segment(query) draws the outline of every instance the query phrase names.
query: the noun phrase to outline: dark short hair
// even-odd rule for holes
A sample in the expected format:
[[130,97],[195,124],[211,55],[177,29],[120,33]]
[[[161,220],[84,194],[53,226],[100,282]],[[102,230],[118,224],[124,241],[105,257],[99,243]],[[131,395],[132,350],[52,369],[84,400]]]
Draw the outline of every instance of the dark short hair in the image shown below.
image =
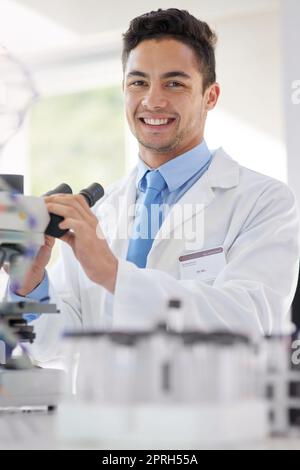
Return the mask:
[[171,8],[171,9],[152,11],[135,18],[131,22],[128,30],[123,36],[123,48],[122,57],[123,71],[125,71],[128,58],[131,51],[140,43],[145,40],[155,39],[172,38],[184,43],[192,48],[199,63],[200,71],[203,76],[203,86],[204,90],[216,81],[216,72],[215,49],[217,41],[217,36],[206,23],[197,19],[187,11]]

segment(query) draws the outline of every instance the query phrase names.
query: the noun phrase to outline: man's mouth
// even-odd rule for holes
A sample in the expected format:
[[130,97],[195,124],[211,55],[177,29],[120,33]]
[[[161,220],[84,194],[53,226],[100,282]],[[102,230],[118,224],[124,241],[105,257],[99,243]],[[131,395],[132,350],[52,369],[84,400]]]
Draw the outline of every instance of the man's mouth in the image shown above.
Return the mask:
[[175,118],[158,119],[144,118],[139,118],[140,122],[145,126],[150,129],[161,129],[159,130],[165,129],[171,126],[176,120]]

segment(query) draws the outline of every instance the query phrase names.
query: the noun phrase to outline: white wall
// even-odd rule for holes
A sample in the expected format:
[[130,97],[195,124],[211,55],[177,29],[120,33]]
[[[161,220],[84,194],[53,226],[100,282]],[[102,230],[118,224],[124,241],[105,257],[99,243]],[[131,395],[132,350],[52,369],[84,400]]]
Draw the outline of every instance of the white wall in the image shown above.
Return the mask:
[[296,195],[300,207],[300,185],[299,181],[300,175],[300,4],[299,0],[282,0],[282,16],[281,14],[282,38],[283,68],[283,93],[284,99],[285,121],[286,143],[288,158],[288,180]]
[[275,11],[233,18],[215,23],[219,39],[219,43],[217,51],[217,66],[218,80],[221,85],[221,97],[218,107],[209,116],[207,132],[207,140],[211,147],[223,146],[229,153],[243,165],[286,182],[287,174],[286,155],[284,143],[283,110],[281,96],[281,63],[279,17],[279,11]]
[[29,145],[30,145],[28,137],[28,122],[26,119],[22,127],[18,132],[5,147],[0,157],[0,174],[21,174],[25,176],[25,181],[24,192],[27,193],[30,187],[30,175],[28,161],[29,163]]
[[[255,8],[248,10],[245,6],[254,5],[250,0],[230,1],[231,8],[221,8],[224,0],[198,1],[191,1],[183,7],[189,8],[193,14],[202,19],[207,19],[212,26],[216,28],[219,38],[217,53],[217,65],[218,77],[222,90],[219,106],[209,117],[206,137],[211,148],[222,146],[243,165],[285,181],[287,177],[287,166],[284,135],[284,118],[281,81],[282,73],[280,23],[280,14],[277,1],[256,2]],[[43,94],[61,93],[103,84],[121,79],[118,49],[118,40],[113,39],[110,54],[111,60],[104,60],[103,53],[108,50],[109,45],[88,41],[87,34],[81,44],[82,49],[58,50],[52,57],[45,54],[32,61],[33,74]],[[141,1],[137,11],[137,5],[131,4],[136,10],[131,12],[131,16],[150,9],[151,5]],[[86,10],[81,20],[88,31],[87,24],[92,21]],[[128,24],[118,10],[117,17],[124,22],[121,30],[125,30]],[[42,6],[40,2],[19,0],[23,4]],[[283,4],[300,3],[296,0],[282,0]],[[134,146],[129,141],[127,155],[131,153]],[[57,7],[56,13],[64,17],[63,10]],[[162,1],[161,7],[169,6],[166,1]],[[128,160],[129,167],[134,160],[131,156]],[[175,2],[178,7],[180,2]]]

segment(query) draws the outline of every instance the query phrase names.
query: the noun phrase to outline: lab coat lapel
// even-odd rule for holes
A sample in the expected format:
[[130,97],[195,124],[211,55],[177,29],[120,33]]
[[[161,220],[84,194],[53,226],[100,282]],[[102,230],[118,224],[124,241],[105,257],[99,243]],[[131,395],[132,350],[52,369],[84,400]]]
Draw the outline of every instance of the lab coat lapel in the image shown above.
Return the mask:
[[150,253],[164,240],[170,239],[172,234],[176,229],[181,227],[194,217],[203,211],[204,207],[210,203],[214,198],[214,194],[208,182],[207,175],[203,175],[201,182],[197,182],[172,208],[165,219],[153,243],[152,248]]
[[101,227],[112,250],[117,257],[124,257],[124,248],[128,243],[128,232],[133,221],[134,217],[134,207],[136,200],[136,169],[134,169],[130,175],[120,185],[118,189],[112,192],[112,195],[108,197],[103,206],[99,215]]
[[137,191],[136,186],[136,170],[131,175],[131,176],[128,180],[126,189],[124,195],[123,194],[120,201],[119,212],[119,216],[116,233],[111,246],[116,256],[124,258],[126,255],[127,250],[129,241],[129,234],[131,226],[134,220],[135,213],[134,209],[136,201],[136,195]]
[[[111,193],[103,203],[97,215],[99,219],[101,228],[108,244],[116,257],[121,258],[125,258],[128,245],[128,237],[124,231],[130,227],[131,219],[133,220],[134,216],[128,215],[131,207],[135,204],[136,198],[136,168],[122,183],[118,184],[117,188],[113,188]],[[106,313],[112,310],[113,296],[104,289],[98,299],[99,303],[100,316],[102,319],[102,324],[103,328],[111,329],[112,323],[112,316]]]
[[213,189],[219,187],[228,189],[237,185],[239,181],[239,165],[226,154],[223,149],[219,149],[215,153],[211,164],[207,172],[190,188],[170,211],[163,223],[153,243],[149,256],[151,257],[152,253],[163,240],[170,239],[172,234],[178,227],[182,226],[201,212],[214,200],[215,196]]

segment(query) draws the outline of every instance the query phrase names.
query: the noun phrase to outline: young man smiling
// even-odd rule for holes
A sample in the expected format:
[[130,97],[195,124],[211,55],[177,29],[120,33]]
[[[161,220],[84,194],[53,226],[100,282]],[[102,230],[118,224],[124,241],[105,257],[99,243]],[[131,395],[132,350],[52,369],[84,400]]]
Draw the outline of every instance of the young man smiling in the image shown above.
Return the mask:
[[142,41],[127,56],[123,53],[124,71],[125,75],[124,86],[126,105],[126,114],[129,125],[140,145],[140,157],[150,168],[157,168],[168,161],[193,149],[203,141],[204,129],[207,112],[215,106],[220,92],[219,86],[215,81],[215,74],[213,70],[207,72],[208,78],[201,71],[201,64],[194,51],[189,45],[167,36],[163,39],[158,37],[154,39]]
[[[221,149],[211,152],[204,141],[204,129],[208,112],[216,106],[220,92],[216,79],[214,50],[216,37],[207,24],[195,18],[186,11],[170,9],[151,12],[134,19],[124,37],[123,57],[125,106],[128,123],[139,144],[139,156],[137,166],[129,176],[108,190],[105,196],[91,212],[81,196],[57,195],[45,198],[48,210],[64,217],[61,228],[71,230],[64,236],[60,262],[49,277],[45,271],[54,241],[48,237],[18,295],[29,297],[45,297],[50,289],[51,300],[57,302],[62,314],[56,318],[43,316],[36,320],[37,338],[33,353],[42,361],[54,353],[58,333],[65,327],[145,328],[161,320],[168,300],[175,297],[182,300],[188,313],[185,319],[189,325],[206,329],[223,328],[257,334],[281,333],[285,328],[297,280],[299,252],[298,216],[294,197],[289,188],[282,183],[242,167]],[[193,249],[184,229],[189,225],[196,229]],[[129,225],[129,236],[120,236],[120,228]],[[130,216],[130,209],[136,202],[137,210]],[[172,217],[181,208],[181,217]],[[113,211],[117,217],[110,218]]]

